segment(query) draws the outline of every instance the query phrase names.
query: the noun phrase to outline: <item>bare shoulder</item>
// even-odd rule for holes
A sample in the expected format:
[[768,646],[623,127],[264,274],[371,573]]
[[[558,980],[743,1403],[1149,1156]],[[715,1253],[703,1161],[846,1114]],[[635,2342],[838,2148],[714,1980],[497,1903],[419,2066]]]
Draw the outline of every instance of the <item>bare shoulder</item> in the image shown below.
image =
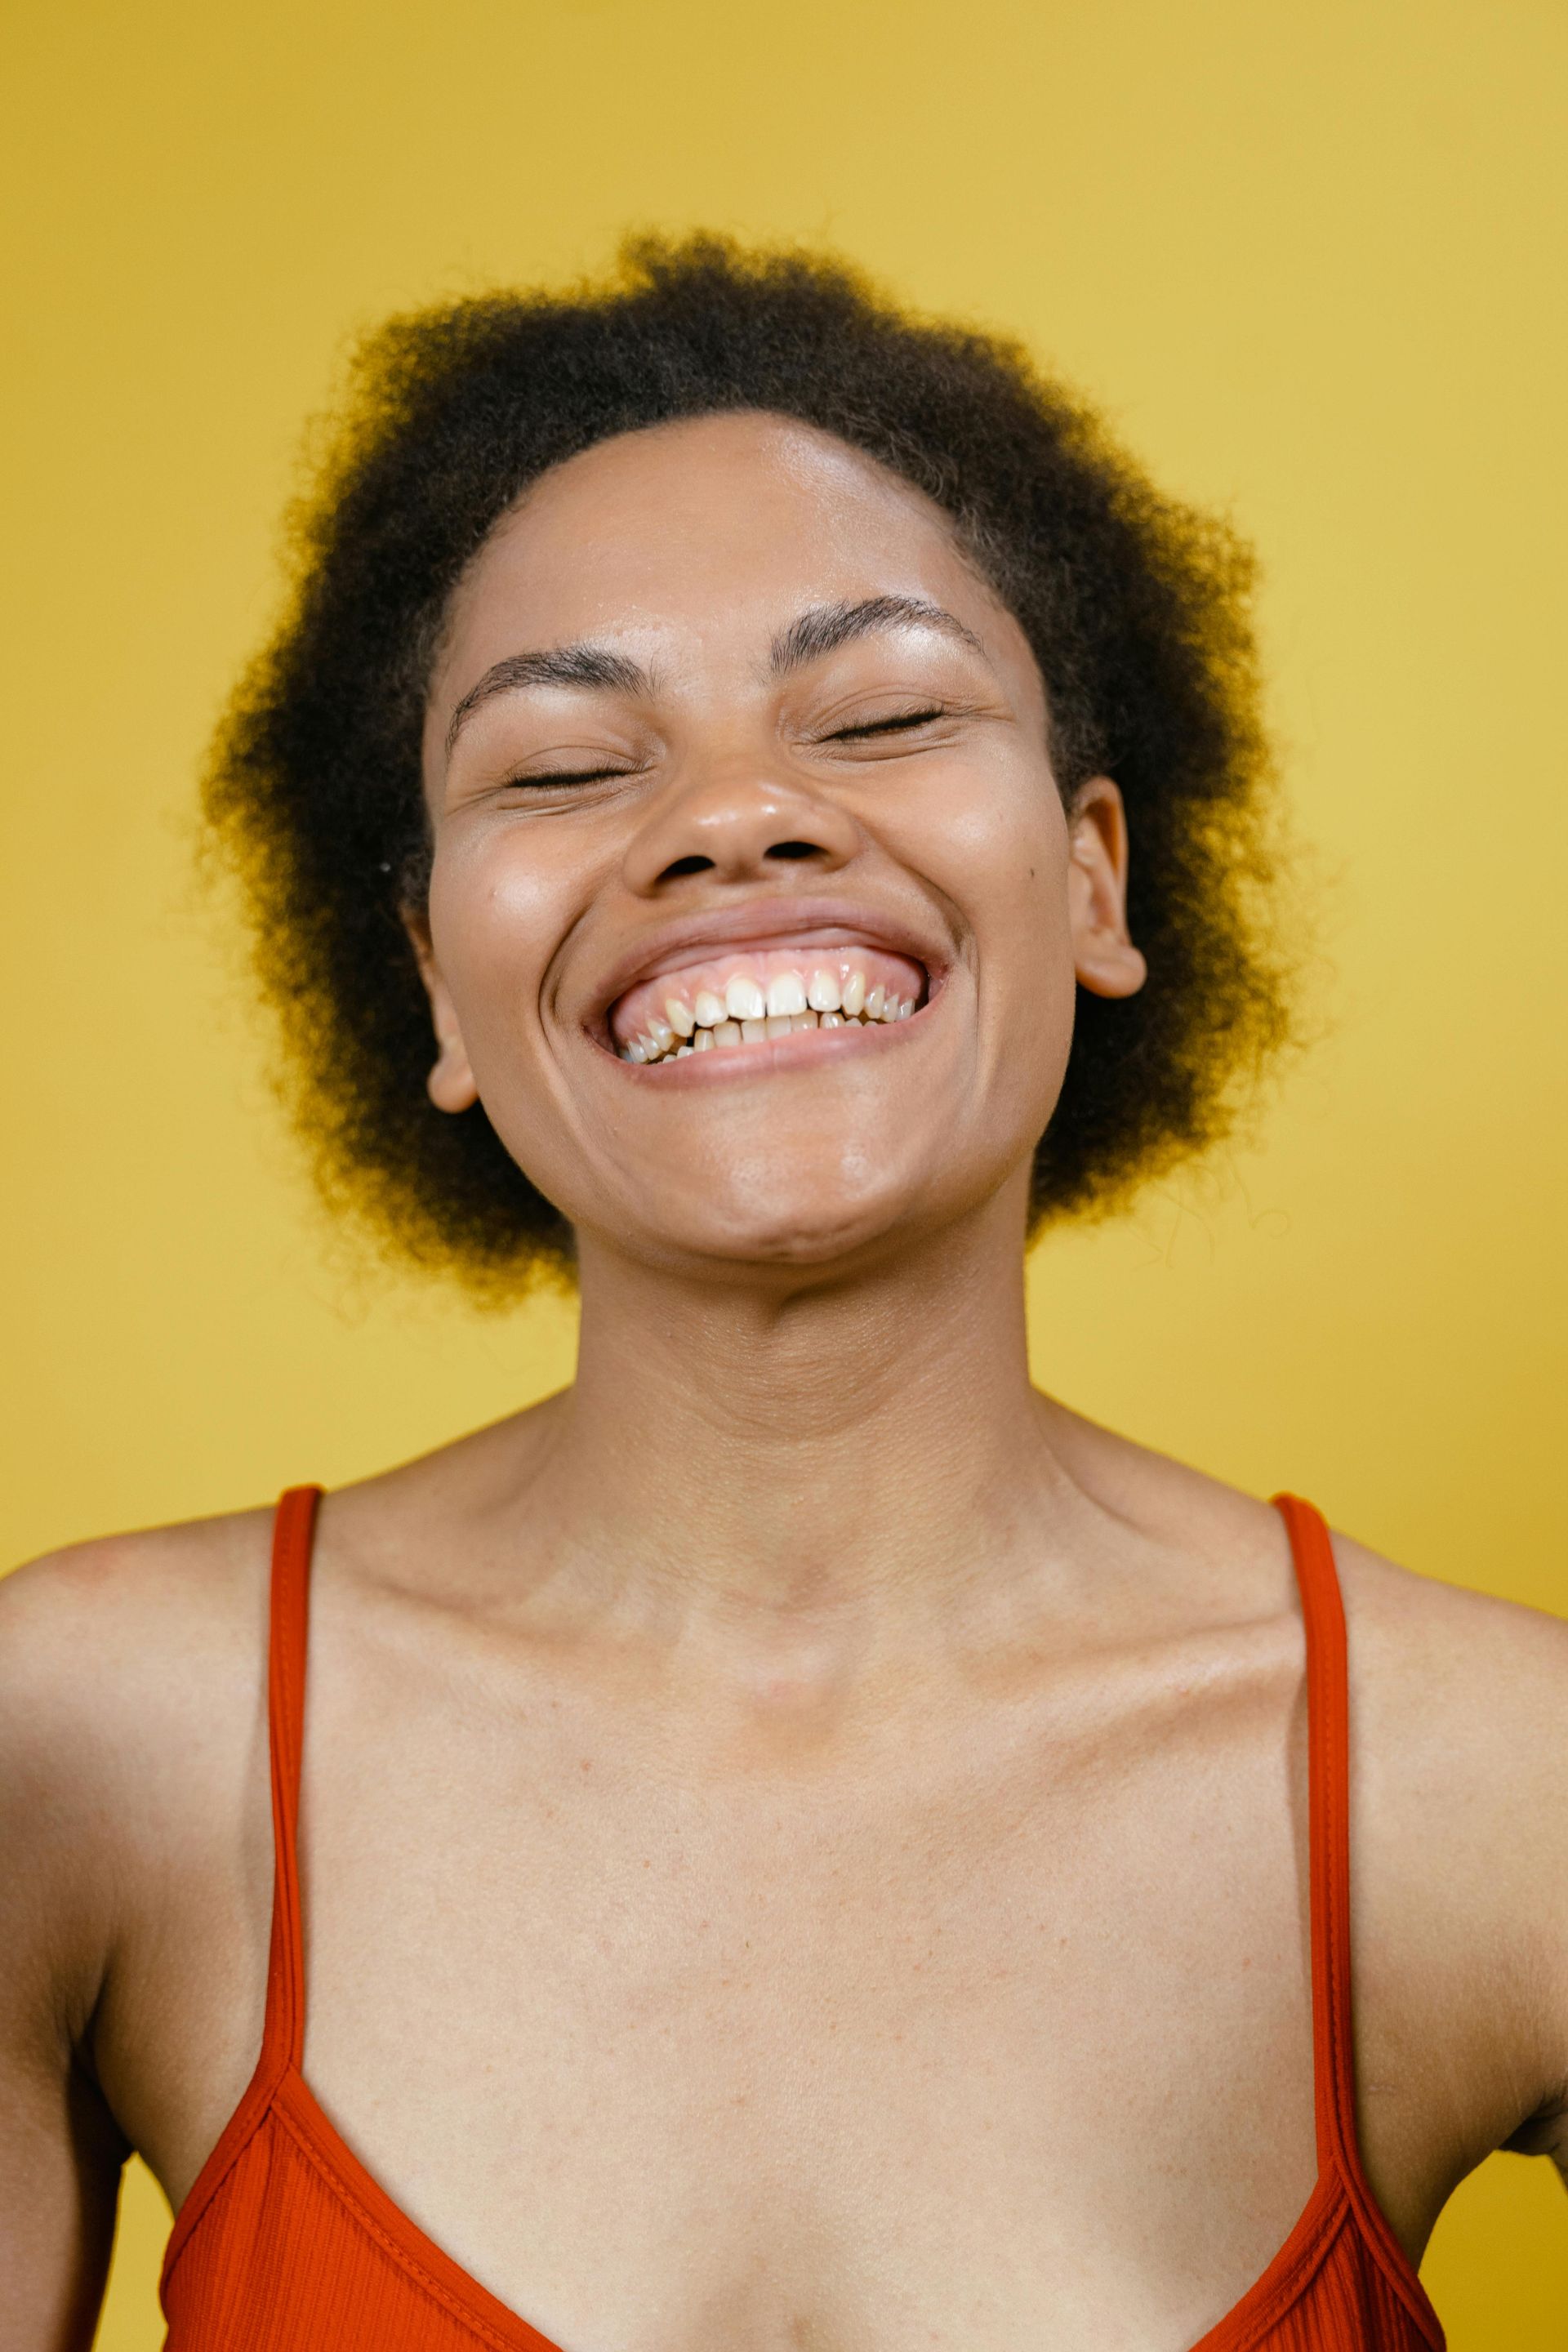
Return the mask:
[[1449,2084],[1468,2086],[1467,2165],[1502,2142],[1568,2158],[1568,1622],[1554,1615],[1415,1574],[1340,1535],[1334,1540],[1349,1627],[1358,1979],[1391,2015],[1397,2009],[1428,2052],[1443,2050]]
[[253,1636],[258,1609],[265,1607],[268,1513],[256,1511],[85,1541],[33,1560],[0,1579],[0,1721],[9,1748],[42,1757],[66,1734],[76,1755],[89,1754],[103,1736],[135,1747],[138,1726],[155,1738],[159,1719],[189,1697],[215,1651]]
[[[1348,1625],[1351,1732],[1352,1921],[1363,2134],[1417,2243],[1458,2178],[1501,2144],[1554,2155],[1568,2176],[1568,1623],[1558,1616],[1424,1576],[1337,1532],[1333,1543]],[[1279,1515],[1258,1499],[1068,1415],[1052,1432],[1079,1479],[1124,1528],[1177,1561],[1184,1607],[1221,1626],[1297,1614],[1295,1585]]]
[[[1521,1852],[1535,1838],[1557,1841],[1560,1859],[1568,1860],[1568,1622],[1557,1615],[1414,1573],[1340,1533],[1334,1548],[1351,1637],[1352,1701],[1363,1719],[1359,1745],[1373,1764],[1380,1755],[1397,1761],[1401,1775],[1463,1804],[1467,1815],[1480,1820],[1501,1804],[1510,1809],[1510,1845]],[[1542,1801],[1538,1815],[1518,1815],[1533,1790]]]
[[80,2000],[91,1994],[145,1880],[138,1862],[166,1870],[233,1790],[240,1801],[264,1649],[268,1515],[249,1511],[224,1518],[87,1541],[37,1559],[0,1579],[0,1837],[9,1855],[6,1951],[16,1967],[23,1954],[77,1982]]

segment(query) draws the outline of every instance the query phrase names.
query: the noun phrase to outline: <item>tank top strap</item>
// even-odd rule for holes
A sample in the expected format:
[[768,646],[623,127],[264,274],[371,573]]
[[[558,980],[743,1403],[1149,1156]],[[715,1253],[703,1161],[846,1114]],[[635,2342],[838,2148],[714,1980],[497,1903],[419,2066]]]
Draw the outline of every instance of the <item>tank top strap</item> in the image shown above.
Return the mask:
[[315,1521],[321,1489],[303,1486],[283,1493],[275,1510],[271,1559],[268,1652],[268,1730],[274,1854],[274,1892],[262,2065],[268,2072],[302,2063],[305,2021],[305,1977],[297,1838],[300,1788],[310,1568]]
[[1320,2168],[1334,2164],[1347,2181],[1361,2182],[1356,2121],[1351,1969],[1348,1655],[1344,1613],[1329,1528],[1315,1507],[1288,1493],[1272,1498],[1288,1529],[1303,1616],[1308,1702],[1310,1894],[1316,2128]]

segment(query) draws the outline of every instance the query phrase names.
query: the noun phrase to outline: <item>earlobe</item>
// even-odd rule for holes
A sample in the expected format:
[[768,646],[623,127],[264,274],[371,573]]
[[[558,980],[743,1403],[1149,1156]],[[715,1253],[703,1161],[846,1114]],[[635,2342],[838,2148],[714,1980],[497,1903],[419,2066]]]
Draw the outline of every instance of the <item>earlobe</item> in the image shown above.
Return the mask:
[[1125,813],[1118,786],[1108,777],[1096,776],[1082,787],[1075,803],[1071,823],[1069,898],[1076,975],[1080,985],[1095,994],[1116,1000],[1135,994],[1147,979],[1146,961],[1129,935],[1125,913],[1129,850]]
[[478,1101],[478,1088],[462,1038],[455,1009],[436,960],[425,912],[405,908],[402,919],[412,946],[429,1003],[437,1052],[426,1080],[427,1096],[438,1109],[460,1114]]
[[455,1114],[468,1109],[478,1100],[478,1088],[460,1037],[455,1034],[449,1038],[438,1038],[438,1055],[427,1076],[426,1087],[430,1099],[439,1109]]

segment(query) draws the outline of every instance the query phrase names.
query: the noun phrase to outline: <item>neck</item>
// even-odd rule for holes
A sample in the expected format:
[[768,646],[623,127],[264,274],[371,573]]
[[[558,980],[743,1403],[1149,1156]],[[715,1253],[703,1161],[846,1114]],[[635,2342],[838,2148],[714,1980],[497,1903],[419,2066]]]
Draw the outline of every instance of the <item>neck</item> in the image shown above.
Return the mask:
[[773,1617],[902,1608],[921,1615],[974,1588],[1060,1498],[1066,1483],[1048,1440],[1048,1413],[1029,1382],[1023,1291],[1023,1201],[1012,1187],[969,1220],[891,1261],[851,1276],[765,1283],[718,1282],[637,1265],[594,1238],[582,1253],[582,1334],[577,1381],[557,1409],[549,1450],[530,1496],[574,1552],[613,1565],[616,1582],[652,1577],[690,1599]]

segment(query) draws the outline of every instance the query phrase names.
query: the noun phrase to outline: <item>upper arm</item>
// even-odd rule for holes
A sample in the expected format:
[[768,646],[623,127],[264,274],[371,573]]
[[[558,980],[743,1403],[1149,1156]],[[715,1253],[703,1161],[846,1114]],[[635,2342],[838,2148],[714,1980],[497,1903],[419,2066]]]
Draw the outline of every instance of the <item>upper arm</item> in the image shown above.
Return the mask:
[[122,2159],[134,2145],[163,2180],[188,2172],[192,2137],[210,2146],[207,2107],[226,2094],[213,2079],[229,2051],[205,2002],[237,1948],[248,1984],[258,1937],[264,1954],[271,1887],[266,1774],[255,1769],[265,1730],[268,1512],[250,1512],[82,1545],[0,1578],[0,2305],[5,2352],[87,2352],[106,2275]]
[[1525,1801],[1518,1809],[1525,1853],[1520,1897],[1540,1922],[1540,1980],[1546,2078],[1532,2111],[1505,2144],[1515,2151],[1551,2157],[1568,2187],[1568,1622],[1543,1617],[1533,1622],[1531,1670],[1521,1676],[1526,1702],[1520,1730],[1531,1751],[1531,1768]]
[[1439,2204],[1464,2174],[1499,2146],[1553,2157],[1568,2179],[1568,1623],[1552,1615],[1411,1576],[1342,1539],[1338,1542],[1351,1633],[1355,1965],[1364,2000],[1356,2035],[1369,2104],[1382,2103],[1385,2116],[1420,2114],[1444,2150],[1431,2179]]
[[9,2017],[0,2044],[0,2303],[7,2313],[7,2340],[20,2352],[84,2352],[91,2345],[109,2266],[124,2147],[95,2084],[24,2020],[19,2034]]
[[92,1657],[79,1641],[89,1599],[81,1557],[37,1565],[0,1582],[0,2304],[7,2315],[5,2342],[18,2352],[76,2352],[90,2344],[108,2264],[125,2143],[93,2078],[90,2049],[94,2016],[109,1966],[114,1930],[114,1874],[104,1867],[107,1819],[100,1729],[94,1725]]
[[1513,1938],[1522,1983],[1521,2014],[1532,2028],[1527,2046],[1537,2063],[1529,2112],[1504,2145],[1552,2157],[1568,2182],[1568,1622],[1535,1612],[1510,1612],[1508,1636],[1479,1699],[1495,1724],[1489,1738],[1507,1742],[1507,1765],[1500,1759],[1494,1816],[1500,1874],[1517,1929]]

